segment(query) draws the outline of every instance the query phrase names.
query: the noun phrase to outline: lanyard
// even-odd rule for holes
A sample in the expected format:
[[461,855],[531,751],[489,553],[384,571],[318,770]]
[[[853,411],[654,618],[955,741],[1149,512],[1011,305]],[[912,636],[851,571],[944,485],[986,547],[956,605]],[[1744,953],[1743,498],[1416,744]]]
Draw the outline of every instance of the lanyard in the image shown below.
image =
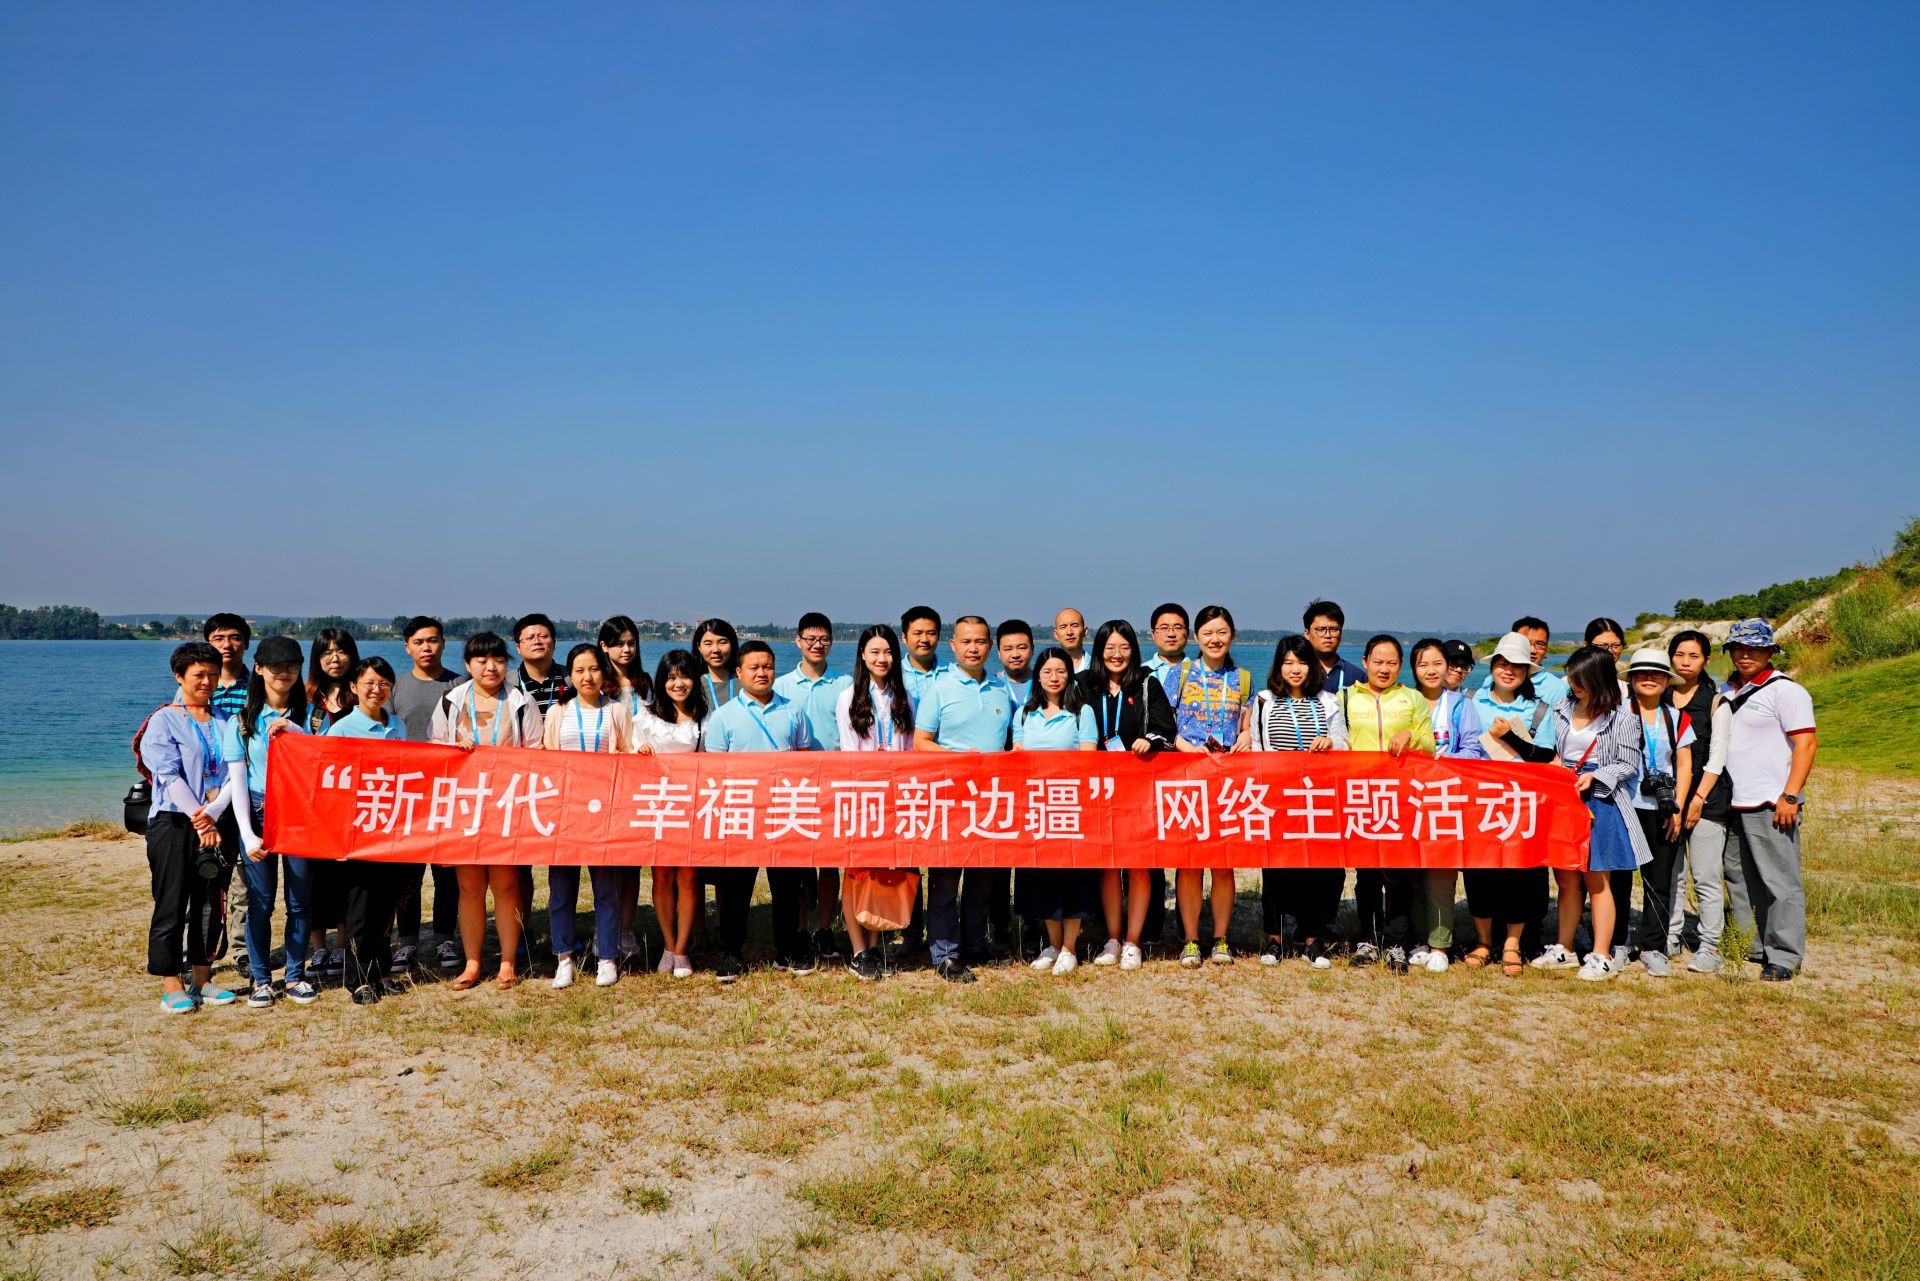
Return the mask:
[[[874,715],[872,737],[877,751],[893,751],[896,739],[896,731],[893,724],[890,694],[875,684],[872,688]],[[885,707],[885,716],[881,714],[883,700]]]
[[[497,705],[490,731],[490,745],[498,745],[501,723],[505,717],[507,703],[504,686],[497,698]],[[478,743],[477,703],[473,686],[469,683],[469,715],[475,743]]]
[[1201,708],[1198,718],[1204,728],[1211,729],[1214,715],[1225,713],[1229,704],[1227,679],[1228,671],[1237,669],[1224,667],[1218,672],[1220,695],[1217,710],[1209,693],[1209,671],[1203,658],[1196,661],[1195,667],[1188,670],[1190,675],[1197,671],[1199,690],[1201,697]]
[[1281,701],[1292,725],[1297,746],[1296,750],[1308,750],[1311,745],[1301,725],[1295,703],[1306,702],[1312,710],[1314,726],[1314,739],[1321,737],[1321,710],[1317,700],[1297,699],[1288,695]]
[[723,700],[717,697],[715,685],[709,672],[703,675],[709,707],[716,708],[724,701],[729,701],[734,697],[736,690],[736,679],[731,677],[726,682],[727,699]]
[[1656,768],[1659,763],[1656,737],[1643,713],[1642,715],[1642,731],[1644,740],[1646,744],[1646,752],[1644,772],[1649,773],[1658,772]]
[[203,757],[202,763],[203,785],[210,789],[217,778],[219,755],[216,745],[201,728],[199,721],[188,712],[186,716],[202,749]]
[[626,692],[626,697],[625,701],[631,716],[637,717],[641,707],[641,700],[637,692],[637,687],[629,686]]
[[757,701],[749,697],[746,701],[748,714],[758,726],[767,740],[770,748],[774,750],[780,750],[780,746],[773,736],[757,706]]
[[[584,749],[595,753],[599,752],[606,709],[603,704],[596,707],[596,718],[591,747]],[[577,739],[583,746],[587,740],[583,718],[580,711],[580,700],[576,697],[573,701],[573,708]]]
[[1119,723],[1122,696],[1123,692],[1102,695],[1101,702],[1103,725],[1102,737],[1106,739],[1119,738]]

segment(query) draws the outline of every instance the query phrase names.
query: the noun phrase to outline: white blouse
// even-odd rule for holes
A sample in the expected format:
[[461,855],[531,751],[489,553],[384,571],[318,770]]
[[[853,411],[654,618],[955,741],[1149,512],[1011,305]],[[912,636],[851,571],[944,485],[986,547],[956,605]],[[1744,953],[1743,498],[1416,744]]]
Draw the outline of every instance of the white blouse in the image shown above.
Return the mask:
[[841,751],[879,751],[912,750],[912,735],[899,733],[892,724],[892,698],[883,687],[872,686],[874,721],[868,736],[855,735],[850,719],[850,710],[854,689],[850,685],[839,694],[836,703],[836,715]]
[[698,750],[702,726],[697,722],[689,721],[666,722],[644,706],[632,719],[631,750],[639,751],[644,744],[654,752],[664,754],[689,753]]

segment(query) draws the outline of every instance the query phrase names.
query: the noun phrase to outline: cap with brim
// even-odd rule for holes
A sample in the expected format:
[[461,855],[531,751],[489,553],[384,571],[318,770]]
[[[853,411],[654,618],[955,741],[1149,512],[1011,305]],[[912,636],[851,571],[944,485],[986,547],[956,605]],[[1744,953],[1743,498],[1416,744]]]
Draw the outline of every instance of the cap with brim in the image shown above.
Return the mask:
[[1656,647],[1644,647],[1633,652],[1627,673],[1631,676],[1644,671],[1656,672],[1669,677],[1673,674],[1670,657],[1664,651]]
[[298,643],[291,638],[283,636],[273,636],[260,641],[254,651],[254,666],[299,665],[303,659]]
[[1764,618],[1752,618],[1735,623],[1731,628],[1726,641],[1723,645],[1723,651],[1727,651],[1736,645],[1763,649],[1776,650],[1780,648],[1776,640],[1772,625]]
[[1529,677],[1541,670],[1541,666],[1533,661],[1531,643],[1525,635],[1519,632],[1510,632],[1501,637],[1489,659],[1499,658],[1518,666],[1524,667]]

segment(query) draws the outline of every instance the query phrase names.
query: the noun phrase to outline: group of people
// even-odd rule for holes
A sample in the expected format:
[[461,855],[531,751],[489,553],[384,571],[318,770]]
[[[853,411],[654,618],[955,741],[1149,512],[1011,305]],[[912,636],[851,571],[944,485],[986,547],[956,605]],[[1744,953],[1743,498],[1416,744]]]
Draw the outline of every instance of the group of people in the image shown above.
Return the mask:
[[[1737,623],[1724,646],[1733,670],[1724,684],[1707,675],[1713,644],[1696,630],[1624,656],[1626,628],[1595,618],[1561,670],[1548,669],[1549,625],[1527,615],[1498,640],[1478,685],[1474,650],[1460,640],[1368,638],[1357,666],[1340,655],[1346,619],[1337,603],[1315,600],[1261,676],[1236,663],[1231,612],[1163,604],[1150,614],[1150,653],[1125,619],[1090,629],[1077,609],[1060,610],[1044,649],[1027,622],[963,615],[948,626],[926,605],[858,635],[851,673],[831,672],[832,623],[807,612],[794,630],[798,664],[777,678],[773,648],[711,618],[645,671],[635,622],[621,615],[558,658],[552,619],[529,613],[507,639],[489,632],[464,638],[462,675],[444,666],[445,629],[424,615],[405,625],[408,672],[360,652],[347,631],[322,630],[306,655],[284,635],[253,641],[245,619],[219,613],[171,656],[178,694],[140,729],[137,753],[154,782],[147,837],[154,903],[148,962],[169,1013],[222,1004],[308,1003],[336,976],[357,1003],[376,1002],[417,966],[434,965],[460,990],[481,984],[489,896],[500,950],[494,984],[509,989],[530,969],[531,867],[433,867],[432,956],[421,951],[424,866],[284,856],[264,846],[267,753],[280,732],[605,753],[840,751],[1380,752],[1540,762],[1570,769],[1594,824],[1585,870],[1357,870],[1351,932],[1335,924],[1347,878],[1341,870],[1264,868],[1262,964],[1350,962],[1442,973],[1453,961],[1518,977],[1527,965],[1604,981],[1636,960],[1650,976],[1667,976],[1684,949],[1684,893],[1690,880],[1700,923],[1688,970],[1715,972],[1730,918],[1768,981],[1794,978],[1806,953],[1799,815],[1816,748],[1812,699],[1774,663],[1781,649],[1765,619]],[[1118,871],[929,868],[901,944],[908,955],[923,941],[938,976],[962,984],[1020,950],[1022,922],[1038,926],[1033,968],[1066,975],[1082,962],[1137,970],[1166,933],[1166,872],[1150,867]],[[757,869],[658,866],[651,876],[660,972],[688,978],[703,934],[721,983],[742,974]],[[834,922],[866,871],[768,868],[774,967],[802,974],[838,958],[863,980],[891,972],[879,938],[844,911],[845,950]],[[1232,964],[1233,868],[1178,871],[1174,885],[1181,965]],[[636,933],[639,868],[592,867],[594,982],[609,986],[646,951]],[[570,987],[589,956],[576,928],[581,868],[546,868],[554,988]],[[230,934],[246,991],[209,983]],[[276,988],[271,968],[273,909],[284,895],[285,971]],[[1455,940],[1456,876],[1462,880],[1474,934]],[[1557,934],[1540,938],[1555,881]],[[1629,927],[1636,872],[1643,900],[1637,930]]]

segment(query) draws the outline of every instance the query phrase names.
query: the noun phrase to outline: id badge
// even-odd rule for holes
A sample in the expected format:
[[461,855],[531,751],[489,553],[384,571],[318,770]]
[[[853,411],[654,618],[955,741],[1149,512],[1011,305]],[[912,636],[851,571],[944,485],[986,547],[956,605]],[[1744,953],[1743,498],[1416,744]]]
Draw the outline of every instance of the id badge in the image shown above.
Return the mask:
[[1110,737],[1105,740],[1105,750],[1120,752],[1127,750],[1124,744],[1119,736],[1115,735]]

